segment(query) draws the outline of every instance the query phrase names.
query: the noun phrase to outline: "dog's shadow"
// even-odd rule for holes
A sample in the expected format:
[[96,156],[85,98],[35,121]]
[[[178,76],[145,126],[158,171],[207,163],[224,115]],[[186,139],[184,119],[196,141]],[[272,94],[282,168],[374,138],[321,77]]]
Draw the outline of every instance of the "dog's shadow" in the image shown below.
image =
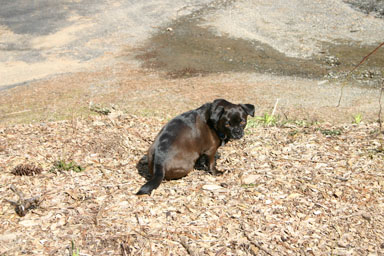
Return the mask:
[[[151,178],[152,177],[150,173],[149,174],[148,161],[147,155],[143,155],[136,165],[137,170],[140,176],[144,177],[148,182]],[[203,155],[199,157],[195,163],[194,168],[194,169],[198,170],[202,170],[208,172],[209,172],[208,163],[208,159],[207,155]],[[220,154],[218,153],[216,153],[215,157],[215,161],[220,158]]]

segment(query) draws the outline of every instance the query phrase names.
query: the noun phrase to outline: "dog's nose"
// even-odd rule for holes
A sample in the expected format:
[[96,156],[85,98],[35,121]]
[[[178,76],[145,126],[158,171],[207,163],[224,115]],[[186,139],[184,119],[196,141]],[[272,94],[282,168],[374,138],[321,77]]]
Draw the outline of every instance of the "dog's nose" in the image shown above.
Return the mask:
[[233,138],[235,139],[239,139],[243,137],[244,133],[242,129],[238,128],[239,129],[234,129],[233,132]]

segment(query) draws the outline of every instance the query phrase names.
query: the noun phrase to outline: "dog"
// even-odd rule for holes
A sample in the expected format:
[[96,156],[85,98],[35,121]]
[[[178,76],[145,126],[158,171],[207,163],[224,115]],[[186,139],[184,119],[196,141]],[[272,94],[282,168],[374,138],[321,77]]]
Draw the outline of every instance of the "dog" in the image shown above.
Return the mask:
[[164,178],[168,180],[182,178],[192,171],[197,160],[202,156],[206,156],[208,171],[215,175],[220,173],[215,166],[215,155],[218,148],[231,140],[236,140],[243,137],[248,115],[254,117],[255,106],[251,104],[234,104],[222,99],[217,99],[211,103],[207,103],[196,109],[184,113],[169,121],[161,130],[148,150],[148,161],[149,173],[153,176],[150,180],[140,188],[136,195],[150,194],[153,190],[158,188]]

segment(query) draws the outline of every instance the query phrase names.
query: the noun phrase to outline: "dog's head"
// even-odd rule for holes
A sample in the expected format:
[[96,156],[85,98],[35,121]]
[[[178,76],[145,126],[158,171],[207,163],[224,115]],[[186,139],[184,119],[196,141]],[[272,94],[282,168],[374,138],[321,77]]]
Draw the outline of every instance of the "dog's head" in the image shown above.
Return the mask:
[[233,104],[223,99],[218,99],[213,102],[211,106],[211,110],[210,121],[213,127],[217,132],[220,138],[221,139],[226,141],[232,139],[239,139],[243,137],[244,133],[244,129],[247,123],[247,116],[249,115],[253,117],[255,108],[254,109],[254,105],[248,104]]

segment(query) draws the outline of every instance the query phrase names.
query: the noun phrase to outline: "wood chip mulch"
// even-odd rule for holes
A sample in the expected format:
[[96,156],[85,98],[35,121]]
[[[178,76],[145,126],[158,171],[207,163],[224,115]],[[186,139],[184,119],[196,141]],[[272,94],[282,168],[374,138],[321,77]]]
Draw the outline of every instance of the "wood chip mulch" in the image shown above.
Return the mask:
[[[76,120],[0,127],[0,255],[67,255],[73,253],[73,244],[81,255],[368,255],[384,255],[384,157],[381,151],[379,138],[375,136],[379,127],[375,124],[344,125],[334,126],[323,124],[306,127],[291,125],[280,127],[267,127],[259,126],[247,128],[246,136],[238,141],[230,142],[219,150],[218,169],[226,172],[221,176],[213,176],[202,170],[196,170],[183,179],[163,183],[151,196],[136,196],[135,193],[145,181],[145,153],[158,131],[166,122],[162,120],[112,113],[107,116],[94,117]],[[38,198],[39,204],[21,217],[15,211],[15,206],[8,202],[19,200],[11,187],[22,192],[25,198]],[[33,176],[15,176],[11,171],[20,164],[29,164],[41,167],[44,171]],[[68,171],[51,172],[52,165],[59,160],[77,163],[85,169],[80,172]]]

